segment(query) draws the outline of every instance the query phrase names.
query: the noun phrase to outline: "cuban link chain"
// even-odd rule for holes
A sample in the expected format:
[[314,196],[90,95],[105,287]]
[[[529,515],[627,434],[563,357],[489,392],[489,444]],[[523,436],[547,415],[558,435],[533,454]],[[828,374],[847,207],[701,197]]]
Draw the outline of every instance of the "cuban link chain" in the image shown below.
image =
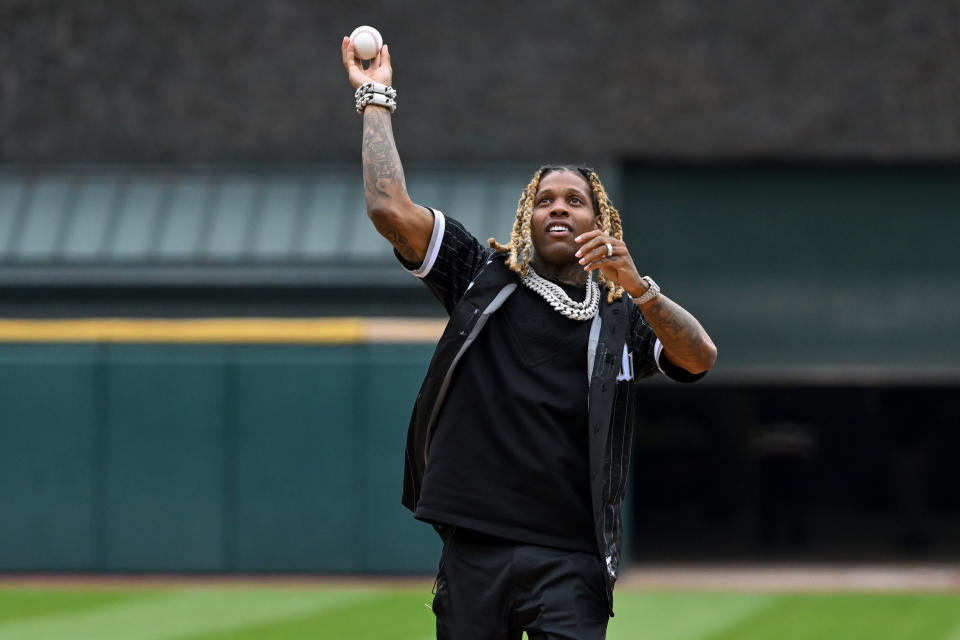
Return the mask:
[[566,317],[574,320],[583,321],[592,319],[596,315],[599,305],[599,287],[592,277],[588,276],[586,287],[586,296],[583,302],[574,302],[560,286],[542,277],[536,273],[532,266],[528,266],[527,275],[522,278],[523,284],[543,298],[552,308]]

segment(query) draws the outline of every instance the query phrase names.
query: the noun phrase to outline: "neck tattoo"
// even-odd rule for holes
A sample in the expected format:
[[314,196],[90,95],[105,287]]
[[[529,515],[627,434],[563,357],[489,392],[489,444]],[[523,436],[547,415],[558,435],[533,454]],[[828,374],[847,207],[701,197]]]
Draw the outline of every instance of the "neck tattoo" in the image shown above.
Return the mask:
[[529,264],[532,269],[535,265],[538,275],[553,281],[568,285],[579,286],[585,286],[589,276],[578,263],[574,262],[571,264],[559,267],[552,264],[538,261],[533,261]]

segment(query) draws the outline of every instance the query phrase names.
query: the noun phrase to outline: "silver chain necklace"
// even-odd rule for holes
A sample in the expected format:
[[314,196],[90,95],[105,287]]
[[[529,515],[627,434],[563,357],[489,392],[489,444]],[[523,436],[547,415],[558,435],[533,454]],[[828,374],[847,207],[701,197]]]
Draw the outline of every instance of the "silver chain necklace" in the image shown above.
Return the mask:
[[583,302],[574,302],[560,286],[542,277],[536,273],[532,266],[528,266],[527,273],[522,279],[523,284],[543,298],[552,308],[566,317],[574,320],[583,321],[592,319],[596,315],[599,305],[599,288],[596,282],[588,275],[586,287],[586,296]]

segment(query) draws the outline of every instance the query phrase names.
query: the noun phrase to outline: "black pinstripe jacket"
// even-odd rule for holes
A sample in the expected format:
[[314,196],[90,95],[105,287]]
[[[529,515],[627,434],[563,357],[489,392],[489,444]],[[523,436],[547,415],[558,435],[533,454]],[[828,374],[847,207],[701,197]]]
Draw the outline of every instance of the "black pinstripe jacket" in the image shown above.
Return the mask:
[[[588,377],[589,462],[593,511],[598,551],[606,566],[608,600],[612,608],[612,594],[619,564],[623,538],[621,508],[627,481],[633,435],[633,404],[634,381],[657,373],[656,357],[659,353],[655,335],[644,319],[638,307],[625,297],[608,305],[604,295],[591,327],[588,349]],[[450,314],[450,319],[438,343],[414,406],[407,438],[402,504],[413,511],[419,498],[433,427],[453,373],[462,355],[475,340],[489,318],[520,284],[519,277],[505,266],[506,255],[484,247],[457,222],[435,211],[435,226],[425,261],[419,266],[405,264],[411,272],[421,278]]]

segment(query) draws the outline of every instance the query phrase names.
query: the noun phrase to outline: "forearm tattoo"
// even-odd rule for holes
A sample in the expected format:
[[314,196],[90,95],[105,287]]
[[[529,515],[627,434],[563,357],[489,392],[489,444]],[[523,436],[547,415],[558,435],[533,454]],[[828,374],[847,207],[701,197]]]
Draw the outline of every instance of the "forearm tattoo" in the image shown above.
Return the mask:
[[[362,155],[365,195],[368,211],[373,210],[379,201],[395,197],[406,190],[406,186],[402,166],[392,133],[392,126],[389,112],[385,109],[373,108],[364,109]],[[391,243],[406,261],[417,262],[418,256],[414,249],[409,246],[407,238],[382,218],[372,217],[376,230]]]
[[671,360],[677,365],[690,369],[709,369],[715,360],[716,351],[712,341],[698,321],[687,311],[664,295],[661,295],[644,307],[643,314],[661,342]]
[[390,115],[387,109],[373,108],[365,108],[363,116],[363,134],[362,153],[365,193],[368,207],[379,199],[395,197],[397,191],[406,189],[402,166],[393,136]]

